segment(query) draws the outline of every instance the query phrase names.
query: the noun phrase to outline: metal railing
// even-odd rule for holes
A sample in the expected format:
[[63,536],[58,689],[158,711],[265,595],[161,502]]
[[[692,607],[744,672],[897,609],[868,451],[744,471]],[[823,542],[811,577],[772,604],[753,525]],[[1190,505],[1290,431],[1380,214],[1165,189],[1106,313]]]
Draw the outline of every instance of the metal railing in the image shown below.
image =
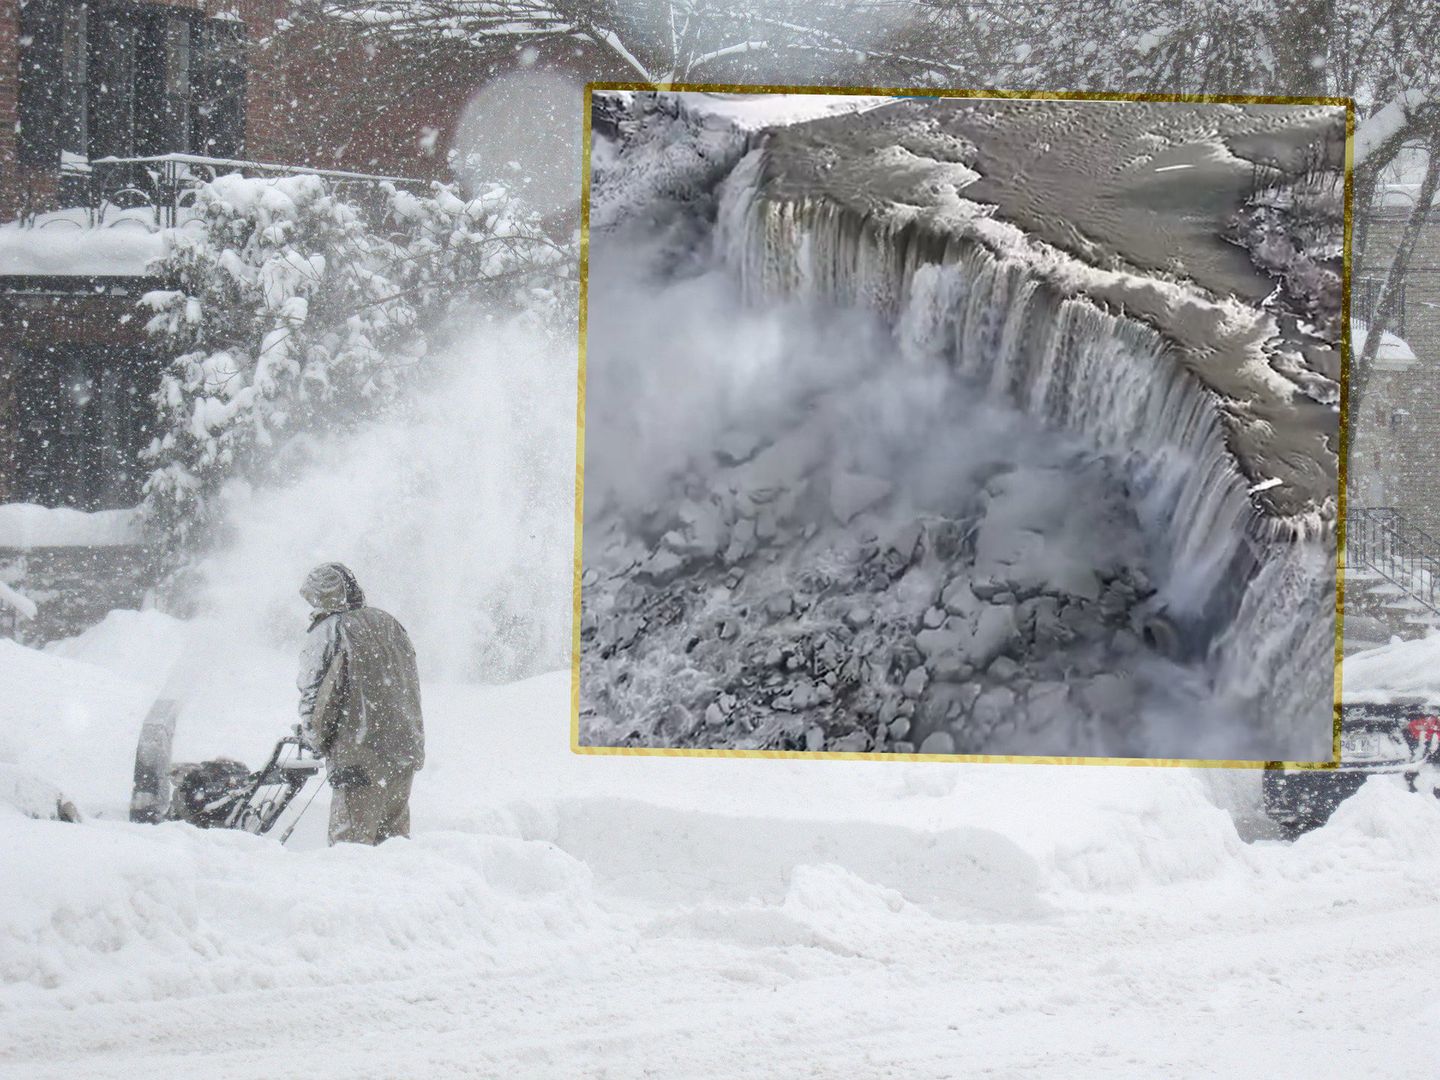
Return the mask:
[[1409,522],[1395,508],[1359,508],[1349,510],[1346,516],[1346,565],[1352,569],[1360,568],[1372,571],[1401,590],[1403,594],[1435,614],[1440,615],[1440,542]]
[[21,626],[35,616],[36,610],[35,604],[16,589],[0,578],[0,639],[22,640]]
[[[148,218],[155,228],[172,228],[179,224],[186,207],[194,202],[196,188],[223,175],[237,173],[250,177],[317,176],[349,201],[364,203],[383,182],[417,193],[430,190],[430,182],[411,178],[178,153],[141,157],[109,157],[85,160],[68,157],[60,164],[57,209],[84,209],[88,226],[101,227],[122,217],[128,221]],[[30,200],[20,224],[34,226],[45,211],[39,210],[40,200]]]

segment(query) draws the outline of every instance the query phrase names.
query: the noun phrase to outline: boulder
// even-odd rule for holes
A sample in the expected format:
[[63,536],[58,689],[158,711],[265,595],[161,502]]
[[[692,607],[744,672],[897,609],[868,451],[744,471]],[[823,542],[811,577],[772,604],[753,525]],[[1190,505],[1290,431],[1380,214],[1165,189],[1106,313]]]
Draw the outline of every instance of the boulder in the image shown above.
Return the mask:
[[955,742],[953,736],[947,732],[933,732],[924,739],[919,748],[919,752],[923,754],[953,754],[955,750]]
[[954,614],[971,615],[978,613],[980,606],[980,600],[972,590],[967,580],[957,577],[946,586],[941,597],[941,603],[946,610]]
[[1020,666],[1013,660],[1003,655],[998,657],[992,662],[987,670],[987,676],[999,682],[1011,682],[1020,672]]
[[969,657],[976,667],[986,666],[1005,650],[1017,636],[1017,629],[1014,609],[1006,606],[987,605],[979,612],[975,623],[973,640],[968,650]]
[[790,690],[777,696],[772,702],[772,707],[780,711],[799,712],[822,702],[817,687],[808,680],[801,680],[793,685]]
[[687,561],[673,550],[662,548],[647,559],[636,571],[636,579],[658,585],[667,584],[675,579],[685,567]]
[[929,675],[923,666],[910,670],[902,684],[902,692],[907,698],[916,699],[923,693],[929,680]]
[[942,656],[963,653],[973,639],[974,631],[967,621],[953,617],[946,620],[944,626],[920,631],[914,638],[915,644],[920,653],[927,661]]
[[792,594],[786,592],[774,593],[764,601],[763,607],[766,614],[772,618],[782,618],[791,614],[794,607]]
[[977,698],[971,711],[971,715],[979,726],[988,731],[999,725],[1002,721],[1016,706],[1016,697],[1013,691],[1005,687],[992,687],[983,691]]
[[867,733],[861,730],[855,730],[829,743],[827,749],[833,752],[867,752],[871,747],[871,741]]
[[877,539],[887,552],[893,552],[903,564],[908,564],[914,557],[924,529],[919,521],[911,521],[897,526]]
[[772,508],[766,507],[760,511],[756,521],[755,534],[758,541],[768,542],[776,538],[778,534],[778,528],[776,514]]
[[888,480],[851,472],[838,472],[831,479],[829,498],[830,511],[841,524],[847,524],[860,513],[888,497],[895,486]]

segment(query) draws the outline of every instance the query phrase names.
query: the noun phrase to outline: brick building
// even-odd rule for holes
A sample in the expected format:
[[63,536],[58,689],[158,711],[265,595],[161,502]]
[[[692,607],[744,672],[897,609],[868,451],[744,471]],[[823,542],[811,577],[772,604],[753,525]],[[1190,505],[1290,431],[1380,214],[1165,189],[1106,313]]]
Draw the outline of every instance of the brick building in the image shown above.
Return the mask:
[[159,284],[146,269],[188,183],[231,169],[330,170],[424,180],[448,177],[443,140],[485,74],[473,53],[376,48],[342,27],[317,23],[276,27],[290,0],[0,0],[0,502],[29,502],[91,510],[134,505],[141,481],[137,452],[149,441],[150,395],[159,375],[135,307],[140,295]]
[[[1415,360],[1378,363],[1361,407],[1351,414],[1352,468],[1357,483],[1354,492],[1361,505],[1394,507],[1432,536],[1440,538],[1440,223],[1431,212],[1402,282],[1398,318],[1392,332],[1406,343]],[[1352,283],[1353,311],[1359,321],[1367,321],[1411,209],[1403,198],[1391,198],[1383,206],[1368,213],[1358,240]]]
[[176,153],[429,178],[446,175],[444,153],[436,153],[433,133],[448,134],[470,93],[485,80],[495,60],[459,46],[379,47],[343,27],[309,22],[293,28],[277,22],[292,6],[286,0],[0,0],[0,221],[57,204],[67,175],[74,181],[80,174],[73,166],[104,157],[130,158]]
[[80,181],[86,160],[107,157],[129,158],[179,152],[228,157],[274,152],[282,127],[284,83],[267,70],[267,50],[255,46],[266,39],[285,0],[233,0],[223,5],[197,0],[161,0],[144,4],[108,3],[103,0],[0,0],[0,219],[51,208],[73,192],[64,190],[67,181]]
[[0,631],[43,639],[74,632],[113,606],[135,606],[145,585],[145,557],[132,529],[118,529],[107,541],[55,539],[67,530],[16,529],[3,523],[59,521],[70,511],[123,511],[139,502],[144,474],[140,452],[151,440],[160,365],[146,338],[138,298],[161,285],[151,261],[164,250],[166,229],[183,224],[185,191],[196,182],[233,170],[255,175],[328,170],[345,172],[336,182],[365,185],[380,175],[421,181],[449,178],[445,147],[467,100],[488,74],[472,51],[375,47],[344,27],[323,23],[277,24],[291,0],[0,0],[0,579],[39,600],[41,617],[24,626],[0,603]]

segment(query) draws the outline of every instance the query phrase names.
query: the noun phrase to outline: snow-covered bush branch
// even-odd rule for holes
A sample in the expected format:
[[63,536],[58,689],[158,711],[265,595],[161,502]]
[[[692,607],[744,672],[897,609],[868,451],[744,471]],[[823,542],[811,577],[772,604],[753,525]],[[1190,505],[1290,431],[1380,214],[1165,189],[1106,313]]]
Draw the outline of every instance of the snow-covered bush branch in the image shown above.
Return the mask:
[[219,178],[196,191],[200,227],[178,230],[158,271],[173,287],[148,293],[141,302],[153,313],[147,327],[168,360],[157,397],[161,431],[146,453],[151,469],[145,491],[146,520],[168,548],[192,547],[215,522],[218,489],[231,476],[260,478],[309,437],[355,424],[392,407],[449,315],[461,305],[510,306],[548,320],[572,311],[572,257],[542,232],[536,219],[497,185],[468,200],[442,184],[423,196],[380,183],[363,206],[336,193],[314,174],[257,180],[236,174]]
[[480,50],[499,59],[521,46],[561,62],[578,50],[584,68],[596,78],[673,82],[816,83],[835,85],[915,85],[1123,91],[1342,95],[1356,97],[1362,109],[1433,76],[1438,66],[1430,45],[1440,28],[1440,5],[1368,0],[1073,0],[1061,5],[1038,0],[911,0],[742,0],[716,5],[687,0],[626,4],[608,0],[293,0],[287,28],[313,20],[350,29],[379,41]]
[[660,82],[745,80],[830,81],[861,76],[927,82],[953,82],[963,69],[961,60],[974,54],[971,41],[932,19],[935,3],[901,5],[873,0],[744,0],[719,6],[680,0],[640,5],[601,0],[294,0],[293,20],[320,19],[347,25],[384,40],[430,44],[448,42],[497,53],[515,44],[585,50],[588,68],[598,76]]

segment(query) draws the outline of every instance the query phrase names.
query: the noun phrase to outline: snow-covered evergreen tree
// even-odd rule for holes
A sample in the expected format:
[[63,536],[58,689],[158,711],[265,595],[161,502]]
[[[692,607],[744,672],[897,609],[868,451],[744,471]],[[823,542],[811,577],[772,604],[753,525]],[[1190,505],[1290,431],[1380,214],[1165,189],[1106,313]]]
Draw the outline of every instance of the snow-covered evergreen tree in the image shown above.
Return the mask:
[[537,220],[497,185],[468,200],[442,184],[422,196],[384,183],[366,192],[366,204],[342,195],[315,174],[259,179],[236,175],[222,176],[197,190],[198,225],[178,230],[158,272],[175,286],[147,294],[142,301],[153,312],[147,328],[168,359],[157,398],[161,433],[145,453],[152,468],[145,489],[146,519],[160,543],[173,552],[196,546],[216,523],[219,489],[230,477],[261,478],[300,452],[309,436],[361,422],[392,406],[457,305],[516,305],[542,318],[563,317],[570,309],[572,257],[543,234]]

